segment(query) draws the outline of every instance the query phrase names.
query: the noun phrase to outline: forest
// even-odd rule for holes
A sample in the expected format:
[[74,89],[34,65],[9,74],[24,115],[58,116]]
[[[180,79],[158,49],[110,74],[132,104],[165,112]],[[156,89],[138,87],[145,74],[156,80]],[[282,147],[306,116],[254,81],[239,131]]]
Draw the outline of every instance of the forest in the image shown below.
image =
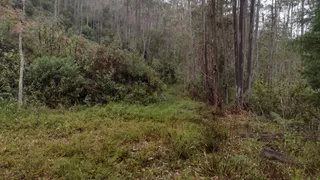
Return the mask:
[[318,179],[320,175],[320,2],[316,0],[0,0],[0,179],[178,179]]

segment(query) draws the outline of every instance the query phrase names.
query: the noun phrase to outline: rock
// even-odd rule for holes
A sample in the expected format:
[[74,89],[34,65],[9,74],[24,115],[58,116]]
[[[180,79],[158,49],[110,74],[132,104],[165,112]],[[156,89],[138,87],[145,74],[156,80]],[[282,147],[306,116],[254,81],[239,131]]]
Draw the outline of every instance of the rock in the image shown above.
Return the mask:
[[278,152],[270,148],[266,147],[261,150],[260,156],[267,158],[271,160],[277,160],[281,162],[288,163],[286,162],[291,162],[291,160],[289,156],[280,152]]

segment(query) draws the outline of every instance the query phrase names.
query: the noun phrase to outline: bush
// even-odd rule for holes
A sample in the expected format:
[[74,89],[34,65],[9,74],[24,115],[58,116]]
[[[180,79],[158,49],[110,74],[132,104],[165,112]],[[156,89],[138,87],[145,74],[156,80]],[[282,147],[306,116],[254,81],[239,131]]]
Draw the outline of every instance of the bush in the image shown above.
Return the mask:
[[116,48],[108,47],[101,47],[93,57],[86,60],[79,65],[75,61],[70,58],[58,58],[49,56],[36,59],[31,63],[30,68],[27,74],[26,89],[31,98],[50,107],[55,107],[60,104],[68,106],[80,103],[95,104],[104,104],[113,101],[123,101],[131,103],[147,104],[155,102],[158,98],[158,94],[162,91],[164,85],[155,71],[146,64],[138,55]]
[[96,55],[92,60],[88,61],[85,68],[86,72],[85,79],[86,77],[86,91],[88,95],[87,101],[91,103],[105,103],[109,101],[119,101],[123,100],[132,103],[141,103],[146,104],[154,101],[157,95],[157,92],[161,92],[164,87],[163,83],[159,78],[155,71],[146,64],[139,56],[124,50],[121,50],[117,48],[110,47],[108,48],[101,48],[98,50]]
[[31,97],[36,99],[50,107],[54,107],[60,104],[68,105],[72,105],[78,102],[81,102],[83,98],[81,95],[82,90],[81,88],[83,84],[84,80],[80,72],[79,67],[74,60],[68,57],[67,58],[47,57],[42,57],[33,61],[27,74],[27,79],[26,83],[27,87],[27,91],[31,96]]
[[305,34],[300,40],[300,49],[302,56],[302,63],[304,67],[303,71],[302,72],[303,76],[307,81],[310,86],[315,90],[318,92],[313,94],[316,100],[314,102],[316,106],[320,107],[320,104],[318,100],[320,99],[320,70],[319,72],[320,64],[320,44],[319,46],[320,38],[320,10],[317,10],[316,14],[313,18],[313,20],[311,26],[310,31]]
[[178,64],[173,61],[166,61],[154,60],[152,65],[157,72],[159,73],[160,77],[165,83],[169,84],[173,84],[177,83],[178,79],[177,74],[177,68]]
[[279,103],[278,94],[277,96],[273,89],[264,82],[261,80],[257,80],[253,87],[253,94],[250,100],[252,108],[258,113],[260,113],[265,114],[263,113],[277,112],[277,108],[279,107]]
[[8,24],[4,23],[0,25],[0,36],[3,35],[3,38],[0,38],[0,98],[6,98],[14,96],[18,95],[17,94],[18,79],[19,65],[19,60],[18,62],[19,56],[18,51],[16,48],[16,44],[9,40],[13,37],[8,33]]

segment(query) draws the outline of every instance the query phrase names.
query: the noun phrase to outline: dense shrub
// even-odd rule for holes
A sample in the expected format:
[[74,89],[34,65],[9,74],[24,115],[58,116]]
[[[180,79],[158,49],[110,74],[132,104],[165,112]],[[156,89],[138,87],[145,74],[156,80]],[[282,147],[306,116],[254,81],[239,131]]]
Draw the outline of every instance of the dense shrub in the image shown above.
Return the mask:
[[86,89],[88,96],[86,101],[93,103],[105,103],[109,101],[117,101],[122,100],[133,103],[139,103],[137,102],[145,103],[152,102],[156,98],[156,94],[162,90],[164,85],[154,70],[150,68],[147,64],[142,61],[140,57],[127,51],[116,48],[108,47],[110,48],[100,48],[94,58],[88,62],[85,68],[86,70],[85,76],[86,80]]
[[315,17],[313,19],[311,26],[310,31],[308,32],[302,37],[300,42],[301,46],[302,61],[304,68],[302,72],[302,73],[304,77],[312,88],[317,91],[313,96],[315,100],[314,103],[318,106],[320,107],[320,100],[319,102],[320,96],[320,70],[319,72],[320,66],[320,14],[320,10],[317,10]]
[[11,27],[11,23],[9,20],[8,22],[0,23],[0,37],[1,35],[0,42],[0,98],[5,98],[9,97],[16,96],[17,87],[18,83],[19,61],[18,62],[19,56],[16,44],[15,44],[11,41],[12,37],[12,36],[9,32],[9,31]]
[[279,102],[278,95],[276,95],[276,92],[266,83],[261,80],[257,80],[259,81],[256,81],[253,87],[253,94],[250,100],[252,108],[258,113],[265,114],[263,113],[277,112],[278,108],[280,103]]
[[253,92],[250,101],[250,106],[255,113],[267,115],[268,117],[274,119],[271,114],[279,114],[282,118],[289,119],[301,120],[302,119],[307,123],[313,124],[314,127],[314,120],[318,118],[319,109],[313,106],[311,102],[315,102],[316,93],[313,89],[304,82],[299,82],[295,84],[288,84],[271,88],[271,87],[259,79],[253,86]]
[[154,60],[152,65],[157,72],[159,73],[160,77],[165,83],[169,84],[173,84],[177,82],[178,81],[177,72],[177,63],[176,63],[172,61],[168,62],[166,61]]
[[35,59],[31,64],[27,74],[26,89],[31,98],[39,101],[51,107],[55,107],[60,104],[65,105],[72,105],[80,103],[94,104],[107,103],[111,101],[123,101],[131,103],[136,103],[145,104],[155,102],[164,85],[155,71],[146,64],[138,55],[116,48],[111,48],[101,47],[93,57],[79,64],[71,58],[58,58],[50,56]]
[[84,81],[80,71],[79,67],[73,59],[68,58],[44,57],[40,57],[33,61],[27,74],[27,82],[26,80],[28,94],[32,97],[47,105],[51,107],[55,107],[59,104],[71,105],[81,101],[81,97],[82,87]]

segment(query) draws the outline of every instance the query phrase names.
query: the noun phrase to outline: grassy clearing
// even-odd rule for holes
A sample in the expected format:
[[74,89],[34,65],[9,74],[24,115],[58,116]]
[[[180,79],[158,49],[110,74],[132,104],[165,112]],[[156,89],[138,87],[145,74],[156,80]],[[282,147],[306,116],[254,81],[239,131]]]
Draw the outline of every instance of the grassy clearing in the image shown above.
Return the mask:
[[203,149],[217,143],[214,136],[207,142],[208,138],[204,136],[208,126],[203,123],[204,118],[201,114],[206,108],[203,104],[188,100],[170,101],[147,106],[132,105],[113,103],[103,107],[77,107],[67,110],[52,110],[44,108],[28,108],[17,111],[15,105],[2,104],[0,111],[0,177],[7,179],[31,179],[42,178],[49,179],[53,178],[70,179],[131,179],[141,178],[145,179],[164,178],[183,178],[199,176],[196,172]]
[[[241,115],[227,115],[223,117],[215,118],[210,110],[203,104],[191,100],[172,97],[166,101],[148,106],[115,103],[98,107],[74,107],[67,110],[63,109],[51,110],[42,107],[38,108],[28,107],[17,111],[15,105],[10,103],[0,104],[0,179],[134,179],[208,179],[217,177],[224,179],[315,179],[320,176],[320,145],[313,142],[303,142],[301,134],[289,130],[290,121],[284,121],[279,118],[272,121],[259,117],[251,117],[247,114]],[[267,146],[294,157],[295,163],[287,164],[265,159],[259,156],[261,149]],[[285,140],[278,140],[270,142],[263,142],[253,138],[239,138],[237,133],[258,133],[260,132],[285,132]]]

